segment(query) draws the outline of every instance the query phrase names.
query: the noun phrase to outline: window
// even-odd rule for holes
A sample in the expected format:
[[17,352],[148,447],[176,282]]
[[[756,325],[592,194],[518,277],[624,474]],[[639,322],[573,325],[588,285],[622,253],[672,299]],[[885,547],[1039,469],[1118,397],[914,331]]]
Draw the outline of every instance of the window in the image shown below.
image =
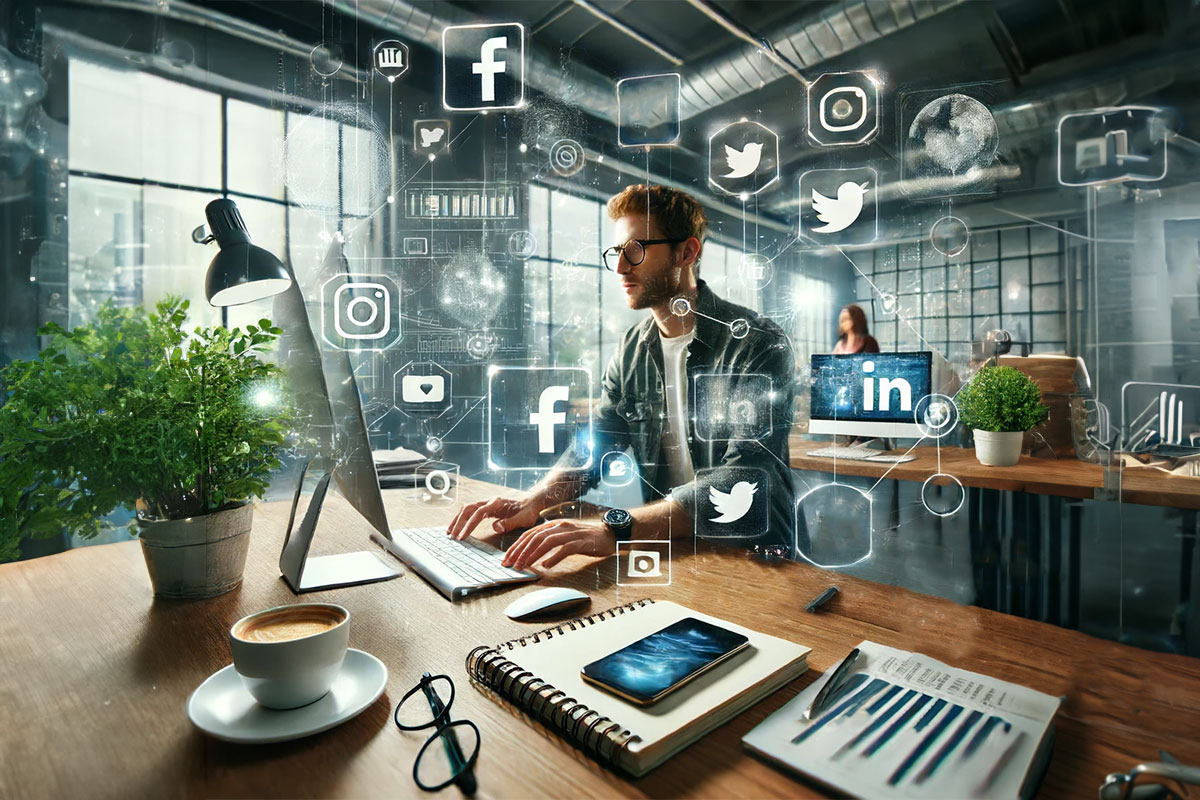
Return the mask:
[[[192,241],[191,230],[204,222],[204,206],[218,196],[235,199],[255,243],[282,257],[288,252],[287,225],[319,230],[324,222],[287,201],[283,161],[285,134],[300,122],[324,126],[332,163],[343,167],[314,173],[327,196],[328,206],[347,216],[368,215],[375,187],[363,176],[346,173],[360,163],[351,154],[376,145],[369,131],[292,112],[264,107],[148,74],[119,70],[74,58],[69,61],[69,141],[71,165],[68,189],[69,325],[85,323],[105,299],[112,298],[120,305],[152,305],[170,293],[191,301],[189,325],[244,325],[270,315],[271,299],[221,310],[209,306],[203,289],[206,267],[216,253],[215,244],[203,248]],[[324,252],[325,244],[290,246],[291,259],[298,269]],[[358,187],[344,196],[342,186]],[[306,127],[307,142],[316,130]]]

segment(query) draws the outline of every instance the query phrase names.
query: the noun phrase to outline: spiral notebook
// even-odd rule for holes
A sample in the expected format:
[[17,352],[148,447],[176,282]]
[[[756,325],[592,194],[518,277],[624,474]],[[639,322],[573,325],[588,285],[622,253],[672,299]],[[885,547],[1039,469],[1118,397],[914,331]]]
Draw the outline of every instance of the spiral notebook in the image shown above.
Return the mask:
[[[721,620],[669,602],[644,599],[572,621],[493,647],[477,647],[467,658],[467,671],[474,679],[506,699],[603,764],[638,778],[804,672],[809,648]],[[581,667],[690,616],[747,635],[751,646],[651,706],[639,707],[582,681]]]

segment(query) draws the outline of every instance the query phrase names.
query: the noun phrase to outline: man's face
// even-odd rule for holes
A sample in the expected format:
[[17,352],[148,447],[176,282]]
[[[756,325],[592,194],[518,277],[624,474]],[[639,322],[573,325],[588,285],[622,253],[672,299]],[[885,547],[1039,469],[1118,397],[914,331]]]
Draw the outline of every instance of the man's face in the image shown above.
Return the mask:
[[[680,264],[682,245],[656,244],[645,247],[643,261],[635,266],[630,264],[625,254],[619,259],[617,271],[629,308],[636,310],[650,308],[667,302],[678,294],[684,267]],[[650,240],[666,238],[656,222],[652,221],[647,230],[646,218],[629,215],[617,219],[614,224],[613,243],[618,245],[627,243],[633,238]]]

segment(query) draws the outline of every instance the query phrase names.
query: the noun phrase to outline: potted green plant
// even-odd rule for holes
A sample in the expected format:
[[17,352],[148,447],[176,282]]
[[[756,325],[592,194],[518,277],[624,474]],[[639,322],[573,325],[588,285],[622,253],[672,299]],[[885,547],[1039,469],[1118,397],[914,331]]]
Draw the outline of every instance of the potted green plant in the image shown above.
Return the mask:
[[102,530],[102,519],[119,507],[134,511],[143,551],[156,595],[185,598],[206,597],[227,592],[241,583],[253,508],[251,500],[262,496],[291,426],[292,407],[283,400],[280,368],[260,358],[282,332],[265,319],[242,330],[213,327],[184,332],[188,302],[171,297],[156,305],[156,313],[104,304],[93,323],[68,331],[51,323],[38,332],[50,341],[35,360],[11,362],[0,374],[0,561],[16,558],[21,537],[49,537],[66,532],[90,539]]
[[992,466],[1013,466],[1019,461],[1024,433],[1044,423],[1048,416],[1048,407],[1041,402],[1041,393],[1037,384],[1025,374],[1011,366],[990,365],[982,367],[958,393],[955,398],[961,422],[973,430],[977,458],[982,464]]

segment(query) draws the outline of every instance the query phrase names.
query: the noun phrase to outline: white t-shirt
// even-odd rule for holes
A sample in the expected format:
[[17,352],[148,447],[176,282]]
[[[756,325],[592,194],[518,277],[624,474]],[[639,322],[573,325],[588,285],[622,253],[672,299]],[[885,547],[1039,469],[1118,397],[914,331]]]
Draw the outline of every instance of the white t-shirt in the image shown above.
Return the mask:
[[664,391],[667,415],[661,440],[661,459],[668,467],[669,486],[673,488],[686,484],[694,479],[694,471],[687,439],[688,402],[687,397],[688,386],[686,368],[687,348],[694,338],[694,330],[684,335],[672,338],[660,337],[663,352],[664,368]]

